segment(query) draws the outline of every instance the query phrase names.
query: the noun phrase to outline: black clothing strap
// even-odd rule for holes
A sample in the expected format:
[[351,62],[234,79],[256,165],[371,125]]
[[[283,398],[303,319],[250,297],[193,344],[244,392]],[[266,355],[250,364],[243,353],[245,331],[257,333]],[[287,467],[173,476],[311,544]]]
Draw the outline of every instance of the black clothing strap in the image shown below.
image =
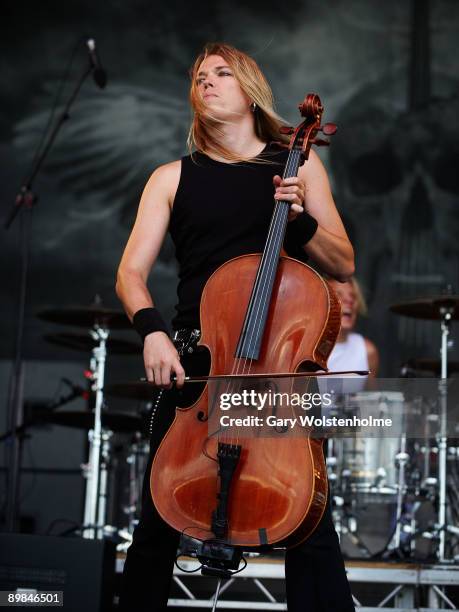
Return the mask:
[[304,253],[303,248],[311,239],[316,233],[318,226],[317,220],[304,210],[303,213],[299,214],[295,219],[288,224],[284,242],[284,247],[288,254],[299,259],[304,259],[305,254]]
[[161,331],[169,335],[168,328],[161,315],[157,309],[151,307],[149,308],[144,308],[139,310],[134,314],[132,323],[135,329],[138,333],[143,341],[147,335],[154,332]]

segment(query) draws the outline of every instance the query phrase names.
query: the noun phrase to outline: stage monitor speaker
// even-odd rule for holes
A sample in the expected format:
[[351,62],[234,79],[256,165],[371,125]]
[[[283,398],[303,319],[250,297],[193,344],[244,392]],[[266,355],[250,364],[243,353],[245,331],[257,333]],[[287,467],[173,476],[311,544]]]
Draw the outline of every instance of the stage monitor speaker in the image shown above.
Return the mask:
[[115,565],[116,549],[112,542],[79,538],[42,536],[19,534],[0,534],[0,591],[15,591],[19,589],[42,591],[63,591],[63,607],[58,608],[70,612],[108,612],[112,610],[115,575]]

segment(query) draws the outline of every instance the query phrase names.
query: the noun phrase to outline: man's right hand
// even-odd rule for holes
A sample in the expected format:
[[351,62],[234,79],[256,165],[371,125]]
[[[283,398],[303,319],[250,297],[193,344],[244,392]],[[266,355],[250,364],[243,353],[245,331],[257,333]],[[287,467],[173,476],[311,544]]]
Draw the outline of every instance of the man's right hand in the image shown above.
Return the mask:
[[172,387],[171,378],[175,373],[176,379],[176,386],[180,388],[184,385],[185,372],[180,362],[178,353],[174,345],[166,333],[159,331],[147,335],[144,340],[144,349],[143,354],[147,380],[154,383],[157,386],[168,389]]

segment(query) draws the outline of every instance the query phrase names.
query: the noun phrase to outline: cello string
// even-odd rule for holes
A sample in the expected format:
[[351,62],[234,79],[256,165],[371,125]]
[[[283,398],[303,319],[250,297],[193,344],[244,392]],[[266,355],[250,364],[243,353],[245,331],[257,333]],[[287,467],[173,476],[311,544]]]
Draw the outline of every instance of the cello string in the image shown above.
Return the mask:
[[[272,231],[269,233],[265,249],[266,261],[260,283],[261,288],[258,291],[258,300],[256,306],[255,312],[251,312],[257,325],[252,324],[249,328],[253,337],[248,340],[249,350],[253,349],[254,344],[260,331],[262,322],[261,318],[259,317],[260,311],[266,301],[269,290],[269,276],[274,272],[274,268],[278,266],[278,257],[274,257],[276,251],[279,246],[273,238],[277,238],[285,221],[285,210],[280,202],[276,202],[272,225]],[[292,152],[288,159],[284,171],[284,178],[293,171],[296,162],[295,156]],[[252,368],[253,359],[249,358],[244,364],[242,374],[249,374]],[[239,440],[239,431],[238,429],[237,440]],[[247,364],[247,371],[245,367]]]
[[[230,374],[246,374],[245,368],[248,361],[246,358],[235,358],[233,364]],[[275,227],[275,216],[273,215],[270,225],[266,244],[271,244],[272,237]],[[227,386],[225,391],[227,392],[231,389],[234,389],[239,381],[234,379],[228,381]],[[270,253],[266,253],[266,246],[260,262],[260,269],[263,269],[262,263]],[[241,342],[241,346],[247,350],[247,336],[244,336]],[[220,439],[227,440],[234,436],[224,434]],[[239,439],[239,428],[236,428],[236,444]],[[256,276],[255,283],[258,279],[258,285],[261,281]],[[254,315],[252,307],[251,317],[251,321]],[[233,428],[228,428],[229,432],[233,432]],[[250,330],[250,325],[248,325],[248,330]]]
[[[253,320],[257,320],[263,301],[259,296],[266,293],[264,285],[266,285],[266,268],[269,273],[269,264],[267,268],[265,262],[273,258],[271,251],[274,251],[275,243],[271,237],[279,232],[278,226],[279,222],[278,220],[281,215],[282,211],[281,205],[276,205],[272,220],[270,225],[265,247],[260,263],[261,276],[255,280],[261,286],[261,290],[257,288],[258,294],[258,299],[255,299],[250,318],[251,324],[247,326],[249,335],[252,332],[253,341],[250,336],[243,338],[241,345],[243,347],[253,348],[253,343],[256,336],[253,331],[254,327]],[[250,372],[253,360],[245,358],[246,359],[236,359],[233,363],[231,374],[245,374]],[[287,171],[291,171],[291,165],[290,161],[291,155],[289,155],[284,172],[284,178]],[[239,440],[239,426],[236,429],[236,444]],[[228,383],[227,390],[238,381],[235,380]],[[226,435],[221,438],[226,439],[232,437]],[[258,326],[258,334],[260,328]]]
[[[266,256],[262,262],[267,259],[268,263],[265,267],[263,279],[260,282],[261,288],[258,293],[257,309],[253,316],[258,326],[251,328],[253,338],[249,338],[248,343],[249,349],[253,349],[255,343],[261,327],[262,322],[259,316],[260,309],[266,301],[266,294],[269,289],[267,281],[273,270],[278,264],[278,258],[273,257],[277,246],[275,242],[272,238],[273,233],[276,237],[280,232],[282,221],[278,219],[285,215],[281,202],[276,202],[276,205],[273,217],[272,229],[269,233],[265,248]],[[284,171],[284,177],[294,169],[295,161],[293,158],[294,152],[292,152],[287,161]],[[253,359],[248,359],[249,367],[249,372],[252,364]],[[243,371],[244,375],[247,372]]]
[[[264,255],[260,263],[261,274],[259,280],[259,286],[257,290],[256,299],[250,315],[250,325],[248,325],[248,337],[244,338],[245,351],[250,351],[253,347],[257,326],[253,324],[256,323],[259,316],[259,311],[262,306],[262,302],[260,298],[265,292],[266,278],[267,270],[269,271],[269,261],[272,256],[272,252],[274,248],[274,242],[272,238],[276,233],[277,229],[279,213],[279,208],[276,207],[265,248]],[[251,371],[253,360],[252,358],[245,358],[238,361],[237,373],[247,374]],[[236,431],[236,443],[239,443],[240,433],[239,426]],[[263,265],[266,260],[268,263]]]
[[[275,209],[263,256],[259,266],[262,271],[260,278],[260,283],[261,287],[258,292],[255,314],[252,310],[251,316],[255,319],[256,324],[248,326],[252,337],[248,339],[249,352],[253,348],[261,329],[262,320],[259,316],[260,310],[266,302],[269,291],[269,285],[268,280],[278,266],[279,258],[274,256],[279,247],[275,238],[278,238],[283,227],[285,232],[285,222],[288,211],[281,202],[276,202]],[[283,179],[290,176],[296,175],[298,170],[299,155],[297,150],[291,150],[284,169]],[[242,374],[250,374],[253,362],[253,358],[242,360]],[[237,443],[239,440],[239,429],[238,427],[236,437]],[[268,264],[263,265],[265,260]],[[237,369],[239,372],[239,363]]]
[[[261,329],[262,321],[259,317],[259,313],[260,309],[266,301],[269,288],[268,279],[278,266],[279,261],[278,257],[273,257],[277,248],[276,242],[270,237],[270,242],[267,241],[267,246],[266,250],[268,254],[267,259],[268,263],[261,288],[259,292],[258,305],[257,311],[255,317],[256,325],[252,332],[252,337],[249,341],[249,347],[253,348]],[[285,220],[285,217],[288,213],[281,202],[276,202],[276,208],[274,214],[273,230],[272,234],[278,237]],[[284,171],[284,177],[293,171],[298,160],[294,159],[296,151],[292,151],[287,161]],[[249,368],[247,373],[249,373],[252,365],[252,359],[249,359]]]
[[[268,281],[269,277],[276,272],[274,269],[278,267],[279,258],[274,256],[279,247],[277,241],[273,240],[267,250],[269,255],[267,269],[265,272],[265,281],[260,290],[258,312],[261,306],[266,303],[270,287]],[[288,214],[288,209],[281,202],[277,202],[274,220],[274,233],[276,238],[279,238],[282,228],[285,233],[286,221],[286,217]],[[297,174],[299,157],[296,151],[292,150],[287,161],[284,171],[284,178]],[[257,317],[257,325],[252,335],[253,337],[252,342],[255,343],[260,332],[262,323],[261,318]],[[252,359],[249,363],[248,373],[250,373],[252,364]]]

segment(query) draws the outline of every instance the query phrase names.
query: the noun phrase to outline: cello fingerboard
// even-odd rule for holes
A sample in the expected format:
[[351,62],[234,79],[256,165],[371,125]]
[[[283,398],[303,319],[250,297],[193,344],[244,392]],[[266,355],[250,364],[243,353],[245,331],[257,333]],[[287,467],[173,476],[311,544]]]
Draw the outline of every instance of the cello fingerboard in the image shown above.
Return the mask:
[[[276,201],[268,235],[258,269],[235,354],[236,358],[255,360],[259,358],[262,343],[275,279],[280,255],[287,225],[290,203],[286,201]],[[283,178],[297,176],[302,154],[301,149],[291,149],[285,167]]]

